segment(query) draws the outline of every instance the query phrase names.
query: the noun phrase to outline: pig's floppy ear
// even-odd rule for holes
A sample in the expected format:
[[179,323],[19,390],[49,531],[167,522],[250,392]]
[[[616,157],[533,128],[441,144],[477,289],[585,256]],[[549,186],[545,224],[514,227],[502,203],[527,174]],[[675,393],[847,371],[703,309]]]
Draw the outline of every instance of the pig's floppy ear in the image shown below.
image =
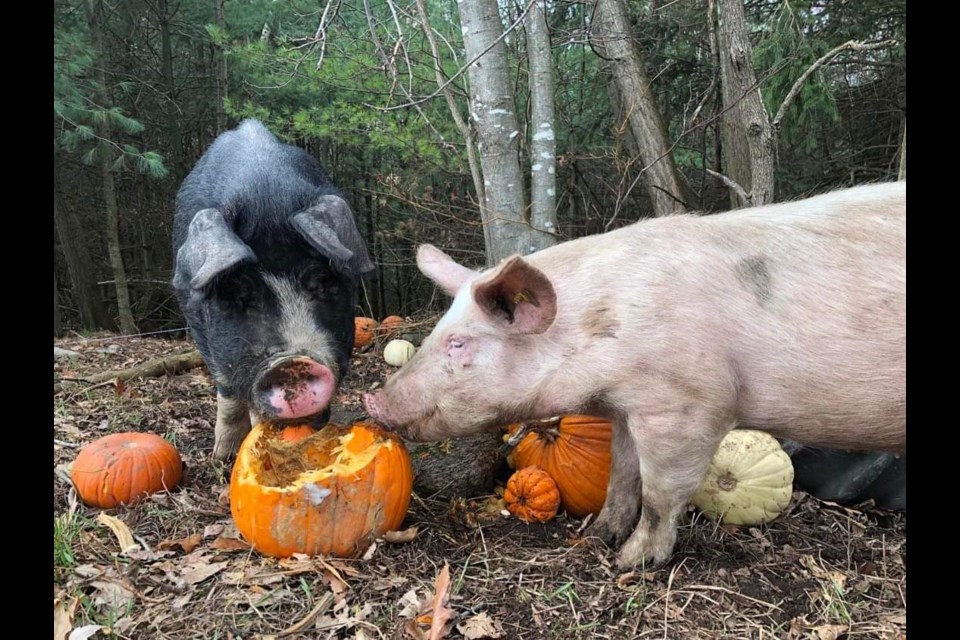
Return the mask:
[[326,195],[321,197],[308,209],[294,216],[293,222],[296,229],[312,247],[329,259],[334,269],[344,275],[355,278],[374,270],[375,266],[371,261],[364,242],[355,224],[352,211],[344,199],[335,195]]
[[253,251],[231,230],[220,211],[211,208],[199,211],[192,220],[188,228],[186,240],[177,252],[174,282],[175,288],[201,290],[218,275],[240,263],[257,261]]
[[516,333],[527,334],[539,334],[545,332],[552,324],[556,316],[557,308],[556,292],[548,277],[541,271],[517,255],[509,258],[483,278],[474,284],[473,295],[477,304],[498,322],[506,323],[508,330]]
[[450,296],[454,297],[463,284],[477,275],[477,272],[459,264],[446,254],[432,245],[424,244],[419,247],[417,254],[417,263],[420,270]]

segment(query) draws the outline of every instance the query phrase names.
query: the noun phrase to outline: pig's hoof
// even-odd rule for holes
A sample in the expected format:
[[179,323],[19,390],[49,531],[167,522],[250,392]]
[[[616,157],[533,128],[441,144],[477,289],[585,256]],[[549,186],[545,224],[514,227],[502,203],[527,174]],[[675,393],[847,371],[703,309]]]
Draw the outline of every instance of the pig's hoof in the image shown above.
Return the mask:
[[659,544],[650,535],[643,535],[642,531],[639,535],[634,534],[621,548],[617,557],[617,566],[621,569],[629,569],[641,567],[645,569],[655,569],[665,564],[673,554],[673,542],[668,539]]
[[598,539],[611,548],[618,548],[631,531],[626,527],[618,526],[605,519],[598,519],[587,531],[587,535],[595,539]]
[[628,550],[626,544],[617,555],[616,564],[619,570],[630,570],[639,568],[646,570],[651,570],[659,568],[667,563],[672,554],[672,550],[660,551],[648,551],[650,552]]

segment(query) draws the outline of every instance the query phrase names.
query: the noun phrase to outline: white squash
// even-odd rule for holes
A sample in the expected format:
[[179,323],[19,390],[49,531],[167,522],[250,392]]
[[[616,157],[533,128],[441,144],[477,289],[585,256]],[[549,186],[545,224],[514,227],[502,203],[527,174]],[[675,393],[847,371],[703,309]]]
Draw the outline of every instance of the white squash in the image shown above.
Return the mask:
[[401,366],[410,360],[413,356],[416,350],[413,344],[407,340],[399,339],[394,339],[387,343],[384,349],[383,356],[386,363],[395,366]]
[[692,503],[712,519],[720,519],[725,523],[737,525],[755,525],[770,522],[780,515],[788,505],[792,496],[794,472],[792,461],[774,437],[762,431],[736,429],[727,434],[715,455],[700,488],[694,496]]

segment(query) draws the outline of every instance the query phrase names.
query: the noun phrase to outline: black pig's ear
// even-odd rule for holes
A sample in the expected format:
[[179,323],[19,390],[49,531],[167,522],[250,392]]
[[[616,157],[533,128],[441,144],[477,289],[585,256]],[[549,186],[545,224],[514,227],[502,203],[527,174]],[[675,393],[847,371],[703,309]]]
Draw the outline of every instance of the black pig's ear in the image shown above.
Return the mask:
[[294,216],[293,220],[295,227],[314,249],[330,259],[332,267],[340,273],[354,278],[373,271],[375,267],[370,259],[364,242],[355,224],[352,210],[344,199],[335,195],[324,195],[308,209]]
[[545,274],[518,255],[514,255],[473,282],[473,293],[475,301],[494,321],[501,323],[506,331],[521,334],[542,334],[553,324],[557,313],[557,299],[556,292],[550,280]]
[[237,264],[257,261],[253,252],[231,229],[219,210],[211,208],[199,211],[192,220],[189,226],[186,239],[177,254],[173,285],[179,289],[191,288],[195,290],[202,289],[216,277]]

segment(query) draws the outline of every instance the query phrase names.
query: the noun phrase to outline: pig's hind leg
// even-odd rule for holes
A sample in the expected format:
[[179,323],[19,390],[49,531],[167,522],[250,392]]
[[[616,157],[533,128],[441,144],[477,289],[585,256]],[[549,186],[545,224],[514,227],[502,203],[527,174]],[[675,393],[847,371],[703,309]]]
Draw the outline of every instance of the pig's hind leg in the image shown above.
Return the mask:
[[589,531],[589,535],[599,538],[610,545],[616,547],[623,543],[633,530],[638,512],[641,490],[640,462],[631,432],[624,418],[619,418],[614,421],[612,433],[610,474],[603,508]]
[[638,525],[619,552],[618,564],[622,569],[642,564],[648,567],[656,567],[666,562],[672,554],[677,535],[677,521],[701,483],[719,443],[733,425],[729,419],[718,420],[716,414],[703,408],[687,406],[683,411],[674,411],[630,417],[628,422],[638,454],[643,486],[641,515]]
[[227,459],[237,451],[242,441],[251,428],[251,423],[248,404],[242,400],[225,396],[218,392],[217,401],[217,416],[215,428],[215,437],[213,455],[216,459],[223,460]]

